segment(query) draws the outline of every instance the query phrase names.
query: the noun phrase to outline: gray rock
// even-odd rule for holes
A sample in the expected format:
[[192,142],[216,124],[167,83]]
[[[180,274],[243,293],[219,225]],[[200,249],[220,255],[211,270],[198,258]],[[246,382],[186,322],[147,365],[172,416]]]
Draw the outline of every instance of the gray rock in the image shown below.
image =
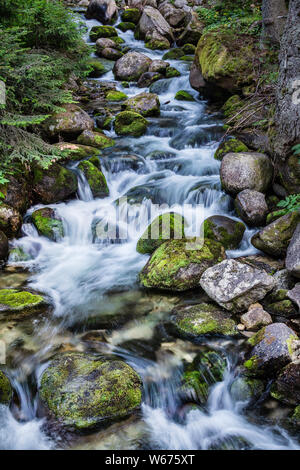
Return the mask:
[[297,337],[294,331],[283,323],[274,323],[265,327],[248,340],[250,345],[254,346],[248,359],[244,364],[244,366],[250,375],[273,377],[285,366],[292,360],[293,341],[297,341]]
[[193,64],[191,66],[189,78],[189,81],[192,88],[198,91],[202,90],[206,85],[206,83],[199,69],[199,68],[195,62],[193,62]]
[[290,242],[287,250],[286,263],[286,267],[289,272],[294,276],[298,278],[300,278],[300,223],[299,223],[294,233]]
[[139,33],[139,37],[143,38],[151,36],[155,33],[161,36],[171,42],[175,41],[172,29],[168,23],[157,9],[150,6],[146,6],[143,11],[138,27]]
[[16,235],[20,229],[22,224],[22,219],[21,215],[17,210],[6,204],[0,201],[0,230],[4,232],[7,237],[12,237]]
[[118,10],[115,0],[91,0],[87,9],[85,15],[87,19],[95,19],[99,21],[104,24],[111,23],[116,19]]
[[200,21],[197,13],[196,12],[192,12],[191,20],[189,22],[183,32],[179,37],[177,41],[176,42],[178,46],[182,46],[186,44],[192,44],[197,45],[200,38],[201,38],[205,25]]
[[234,195],[246,189],[250,189],[265,193],[267,190],[272,180],[273,168],[270,160],[267,155],[253,152],[247,152],[243,153],[228,153],[222,160],[220,173],[222,185],[226,192]]
[[162,74],[155,72],[146,72],[142,74],[142,75],[139,79],[137,85],[139,88],[143,88],[148,87],[153,83],[156,81],[164,78]]
[[300,311],[300,283],[297,283],[294,288],[288,291],[287,293],[287,297],[298,306],[299,313]]
[[276,284],[274,289],[274,293],[282,289],[287,290],[291,289],[294,285],[294,281],[291,275],[287,270],[288,269],[281,269],[275,273],[273,277],[275,281]]
[[162,60],[161,60],[155,59],[157,60],[153,60],[152,63],[151,63],[148,71],[158,73],[165,74],[167,68],[170,64],[169,63]]
[[261,305],[257,303],[250,306],[248,312],[241,316],[241,323],[245,326],[247,330],[252,331],[256,331],[263,327],[268,325],[272,323],[272,318],[269,313],[265,311]]
[[275,398],[284,403],[291,405],[299,405],[300,401],[300,361],[296,361],[298,362],[293,362],[284,367],[280,373],[277,379],[273,385],[271,391],[271,395]]
[[150,65],[152,61],[146,55],[136,52],[128,52],[115,63],[113,70],[114,75],[117,80],[128,81],[137,81],[141,76],[143,74],[148,71]]
[[150,116],[158,116],[160,113],[160,104],[159,99],[157,95],[153,93],[142,93],[131,98],[124,102],[124,106],[125,106],[127,110],[133,111],[138,113],[145,117]]
[[190,16],[187,12],[180,8],[177,8],[167,1],[165,1],[159,5],[159,11],[165,19],[172,27],[176,28],[181,26],[187,21],[189,15]]
[[231,259],[222,262],[206,270],[202,276],[200,281],[200,285],[209,296],[220,305],[230,311],[239,312],[246,310],[252,304],[264,298],[269,291],[273,289],[275,283],[272,277],[262,270],[257,269],[249,265],[244,264]]
[[264,224],[266,217],[268,213],[268,207],[266,203],[265,196],[263,193],[254,190],[246,189],[238,194],[235,200],[235,207],[238,214],[241,219],[250,226],[259,226]]
[[96,41],[96,45],[97,53],[100,53],[101,55],[102,50],[108,48],[112,48],[119,49],[120,47],[112,39],[108,38],[101,38]]

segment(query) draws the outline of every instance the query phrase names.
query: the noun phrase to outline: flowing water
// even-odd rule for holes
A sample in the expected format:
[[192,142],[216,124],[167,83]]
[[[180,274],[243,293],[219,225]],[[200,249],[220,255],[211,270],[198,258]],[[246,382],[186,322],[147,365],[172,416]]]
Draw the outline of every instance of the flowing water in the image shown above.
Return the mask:
[[[40,236],[27,217],[24,222],[22,238],[14,241],[12,246],[21,248],[31,257],[27,262],[9,264],[25,268],[28,274],[20,273],[6,275],[12,286],[25,285],[47,296],[54,308],[50,315],[23,322],[14,327],[9,324],[1,326],[0,335],[9,345],[7,371],[18,396],[11,409],[0,407],[0,449],[46,449],[61,448],[94,449],[299,449],[297,442],[282,429],[272,424],[272,420],[263,418],[255,408],[247,408],[246,403],[235,401],[230,391],[233,379],[238,374],[236,365],[240,351],[240,342],[219,340],[201,346],[170,337],[162,327],[164,319],[180,299],[173,295],[145,292],[138,287],[137,276],[149,257],[136,253],[136,242],[147,226],[150,210],[152,218],[171,209],[183,213],[191,227],[198,213],[202,219],[215,214],[225,214],[235,218],[231,198],[221,191],[219,176],[219,162],[213,159],[213,155],[223,134],[221,116],[211,111],[207,105],[189,85],[189,62],[168,61],[181,72],[181,77],[157,81],[150,89],[160,96],[161,116],[152,119],[146,135],[139,138],[118,138],[112,130],[106,133],[116,140],[116,146],[103,152],[100,162],[108,183],[110,195],[103,199],[94,199],[86,179],[73,162],[70,166],[78,177],[77,199],[52,205],[64,222],[64,237],[56,243]],[[140,373],[144,384],[143,404],[139,415],[88,436],[64,436],[48,427],[37,396],[38,379],[54,352],[69,349],[92,352],[113,353],[125,360]],[[221,352],[226,356],[227,366],[222,382],[212,383],[206,405],[201,407],[186,403],[179,392],[184,363],[191,362],[204,346]],[[96,240],[92,228],[98,221],[116,223],[127,235],[120,240]],[[163,53],[146,50],[143,42],[134,39],[133,32],[119,33],[131,49],[144,53],[152,59],[161,58]],[[254,230],[247,230],[239,250],[226,254],[235,257],[255,252],[249,241]],[[99,333],[98,341],[91,341],[83,331],[102,328],[116,320],[120,327]],[[196,98],[194,102],[175,101],[174,96],[181,88],[188,91]],[[124,90],[118,82],[116,87],[131,97],[145,90],[132,86]],[[131,200],[129,214],[122,202],[123,195]],[[184,295],[184,301],[197,301],[197,293]],[[112,72],[108,72],[100,81],[114,81]],[[99,22],[90,20],[86,22],[88,29]],[[118,221],[115,220],[115,207],[118,207]],[[28,215],[40,206],[35,206],[28,211]],[[129,154],[134,158],[123,157]]]

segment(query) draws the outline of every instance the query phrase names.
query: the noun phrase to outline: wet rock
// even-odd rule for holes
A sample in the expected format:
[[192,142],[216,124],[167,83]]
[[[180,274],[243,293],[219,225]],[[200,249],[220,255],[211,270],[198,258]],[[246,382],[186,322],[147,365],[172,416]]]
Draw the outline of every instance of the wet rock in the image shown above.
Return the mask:
[[205,240],[204,244],[196,241],[183,239],[181,240],[173,240],[165,242],[154,252],[146,265],[140,274],[140,281],[143,286],[149,288],[157,288],[165,290],[178,291],[185,291],[197,287],[202,274],[209,267],[219,262],[225,258],[224,249],[220,243],[210,240]]
[[180,90],[176,93],[175,98],[176,100],[183,101],[195,101],[194,97],[188,92],[184,90]]
[[222,216],[211,216],[204,221],[204,237],[207,238],[218,241],[223,245],[225,249],[234,249],[238,247],[242,240],[246,227],[242,223],[228,217]]
[[[157,72],[146,72],[142,74],[137,83],[137,85],[139,88],[143,88],[150,87],[151,84],[159,80],[164,78],[163,75]],[[166,74],[169,69],[168,67],[166,73]]]
[[76,105],[72,104],[64,104],[65,111],[54,114],[49,118],[45,121],[44,126],[45,131],[51,136],[54,137],[62,136],[67,138],[69,137],[73,138],[77,136],[82,132],[86,130],[92,130],[94,126],[94,122],[87,113]]
[[153,93],[142,93],[132,98],[128,99],[124,104],[127,110],[136,112],[140,114],[145,117],[152,116],[158,116],[160,113],[160,104],[159,99],[157,95]]
[[271,391],[271,396],[276,399],[284,403],[291,405],[298,405],[300,402],[300,361],[292,362],[284,367],[281,371],[278,377],[272,386]]
[[109,38],[101,38],[96,40],[96,47],[97,53],[101,55],[103,49],[111,48],[120,49],[120,45],[116,45],[115,41]]
[[242,153],[249,152],[248,148],[244,143],[239,140],[235,138],[230,138],[232,139],[226,140],[220,144],[214,155],[214,158],[221,161],[226,154],[231,153]]
[[47,170],[36,167],[34,169],[33,191],[38,201],[44,204],[50,204],[62,201],[73,195],[77,190],[77,179],[74,173],[70,170],[65,168],[59,164],[55,163]]
[[173,310],[171,318],[171,322],[180,336],[186,337],[197,338],[200,336],[214,334],[212,335],[233,336],[238,334],[235,322],[228,313],[216,306],[211,304],[202,303],[202,304],[180,307]]
[[99,56],[109,60],[115,61],[119,59],[123,56],[123,53],[115,48],[105,48],[103,49],[98,51],[98,55],[101,55]]
[[109,190],[107,184],[106,179],[101,170],[94,165],[91,161],[85,160],[80,162],[77,169],[81,170],[86,178],[89,185],[91,189],[92,193],[95,198],[103,198],[109,195]]
[[246,329],[250,331],[256,331],[263,327],[268,325],[272,323],[272,318],[269,313],[265,311],[259,303],[250,305],[248,312],[242,315],[240,319],[243,325],[245,325]]
[[147,34],[145,38],[145,45],[148,49],[155,50],[163,50],[168,49],[170,48],[170,44],[169,40],[164,37],[156,32],[155,30],[154,32],[150,33]]
[[286,267],[289,273],[298,278],[300,278],[300,223],[299,223],[292,237],[287,249],[286,262]]
[[246,189],[255,190],[264,193],[266,192],[272,180],[273,168],[270,160],[267,155],[252,152],[254,153],[230,153],[224,156],[221,165],[220,174],[222,185],[226,192],[234,195]]
[[247,189],[240,192],[237,196],[235,200],[235,208],[240,218],[250,226],[260,226],[264,224],[269,210],[266,201],[265,196],[263,193],[253,190]]
[[22,223],[22,218],[20,214],[17,210],[6,204],[0,201],[0,230],[4,232],[7,237],[12,237],[16,235],[19,231],[21,227]]
[[260,398],[263,393],[265,389],[265,385],[262,380],[244,377],[239,377],[233,381],[230,391],[234,401],[236,402],[240,401],[241,402],[251,402]]
[[175,213],[166,213],[161,215],[154,219],[152,223],[148,227],[138,241],[137,246],[137,251],[142,254],[152,253],[161,245],[167,240],[177,238],[175,239],[179,239],[184,237],[184,227],[185,221],[183,217],[179,214]]
[[172,78],[181,76],[181,74],[176,68],[172,67],[168,67],[166,70],[166,78]]
[[189,82],[192,88],[198,91],[200,91],[205,88],[206,83],[202,75],[199,71],[199,69],[197,65],[193,62],[190,69]]
[[180,59],[184,54],[183,48],[178,48],[178,47],[170,50],[163,55],[163,60],[173,60]]
[[55,356],[50,365],[42,375],[39,393],[42,400],[56,418],[66,426],[80,430],[92,428],[101,423],[122,418],[135,412],[141,404],[141,380],[137,373],[128,365],[120,359],[95,355],[90,355],[79,353],[67,353]]
[[148,122],[143,116],[135,112],[129,111],[123,111],[117,115],[114,124],[115,132],[119,135],[129,135],[135,137],[139,137],[144,134],[145,134],[147,130]]
[[12,289],[0,289],[0,320],[22,320],[34,314],[43,312],[47,306],[46,302],[42,296],[33,294],[29,292]]
[[12,387],[10,382],[9,380],[4,373],[0,370],[0,404],[5,405],[9,405],[11,401],[13,393]]
[[243,364],[249,375],[259,376],[274,377],[278,372],[292,360],[292,343],[298,339],[294,331],[283,323],[274,323],[265,327],[248,340],[248,342],[253,348],[249,356],[249,359]]
[[130,22],[122,22],[117,25],[117,28],[124,32],[130,30],[134,31],[136,27],[136,25],[134,23]]
[[81,159],[99,155],[99,150],[93,147],[78,144],[63,142],[59,143],[55,145],[62,151],[65,151],[67,155],[64,159],[64,161],[75,160],[81,160]]
[[91,28],[90,35],[90,39],[95,42],[100,38],[114,38],[118,36],[117,30],[114,27],[101,25],[102,26],[94,26]]
[[118,13],[118,9],[116,4],[114,0],[90,0],[90,2],[85,15],[87,19],[95,19],[99,21],[104,24],[113,23],[117,18]]
[[252,304],[264,298],[268,292],[272,290],[275,284],[273,278],[264,271],[255,268],[232,259],[221,262],[206,270],[200,279],[200,284],[209,297],[228,310],[238,313],[246,309]]
[[6,235],[0,229],[0,262],[6,261],[6,260],[8,256],[8,248],[9,250],[8,244],[8,240]]
[[149,72],[152,72],[161,74],[165,75],[167,67],[169,66],[169,63],[164,61],[165,60],[161,60],[155,59],[157,60],[153,60],[149,68]]
[[78,137],[77,142],[82,145],[94,147],[98,149],[102,149],[114,146],[115,143],[114,140],[99,132],[87,131],[85,131]]
[[105,66],[105,65],[100,62],[100,61],[96,59],[94,60],[90,60],[88,64],[91,69],[88,76],[90,78],[98,78],[105,74],[108,70]]
[[299,313],[300,311],[300,283],[298,283],[294,286],[295,287],[287,292],[287,296],[298,308]]
[[140,39],[152,37],[157,34],[161,37],[167,39],[171,44],[174,40],[174,37],[172,29],[168,23],[161,14],[158,10],[150,6],[146,6],[143,10],[143,12],[138,25],[138,34]]
[[288,246],[300,220],[300,213],[296,211],[286,214],[268,225],[252,237],[251,243],[258,249],[275,257],[285,256]]
[[127,95],[124,93],[120,91],[114,90],[110,90],[106,95],[106,99],[110,102],[119,102],[124,101],[127,99]]
[[190,44],[197,45],[203,33],[204,27],[205,27],[203,23],[199,20],[198,15],[196,12],[192,12],[192,16],[191,19],[182,33],[179,37],[176,42],[178,46],[182,46],[186,44]]
[[143,73],[147,72],[152,61],[146,55],[136,52],[128,52],[121,58],[115,63],[113,70],[114,75],[117,80],[128,81],[136,81],[140,78]]
[[140,10],[137,8],[128,8],[124,10],[121,15],[122,21],[127,22],[131,22],[135,24],[137,24],[139,21],[141,14]]
[[56,241],[57,239],[61,239],[64,235],[63,223],[62,223],[61,219],[57,217],[54,209],[45,207],[47,208],[42,208],[35,211],[31,214],[32,221],[41,236],[45,236],[51,240]]

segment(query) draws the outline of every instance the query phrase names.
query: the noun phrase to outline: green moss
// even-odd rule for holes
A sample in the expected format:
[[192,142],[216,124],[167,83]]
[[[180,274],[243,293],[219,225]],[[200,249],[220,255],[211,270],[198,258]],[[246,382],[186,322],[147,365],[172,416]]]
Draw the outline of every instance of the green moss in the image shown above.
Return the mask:
[[91,189],[92,193],[94,197],[105,197],[109,195],[109,191],[105,177],[102,172],[99,168],[99,159],[98,162],[98,167],[93,164],[91,160],[86,160],[79,163],[78,167],[84,174],[86,178]]
[[117,36],[114,36],[109,38],[114,41],[117,45],[123,44],[126,42],[123,39]]
[[89,132],[84,132],[77,138],[77,142],[80,144],[95,147],[98,149],[102,149],[106,148],[111,147],[115,145],[115,141],[109,137],[99,132],[95,132],[87,131]]
[[54,211],[51,209],[43,208],[33,212],[32,217],[31,215],[32,220],[40,235],[44,236],[52,240],[56,240],[58,238],[62,238],[64,235],[63,224],[61,220],[49,216],[49,211]]
[[244,103],[238,95],[233,95],[226,101],[222,108],[225,117],[228,118],[233,117],[244,105]]
[[287,317],[293,314],[297,314],[297,310],[294,306],[291,300],[285,299],[287,300],[283,300],[276,302],[273,303],[267,306],[270,313],[274,315],[287,316]]
[[138,241],[137,246],[137,251],[142,254],[152,253],[163,243],[167,240],[175,237],[180,238],[184,237],[184,218],[180,214],[172,213],[167,213],[157,217],[148,227]]
[[11,401],[13,393],[13,391],[9,380],[0,369],[0,404],[9,405]]
[[88,76],[91,78],[98,78],[107,72],[107,70],[106,68],[100,61],[96,60],[89,60],[88,64],[91,70]]
[[128,31],[129,30],[133,30],[134,32],[136,25],[134,23],[130,22],[122,22],[117,25],[117,28],[124,32]]
[[145,43],[145,45],[148,49],[155,50],[165,50],[169,48],[170,46],[170,44],[168,40],[166,39],[162,40],[156,39],[151,39]]
[[176,100],[185,101],[195,101],[192,95],[188,92],[184,90],[180,90],[176,93],[175,98]]
[[167,67],[166,72],[166,78],[180,77],[179,76],[181,75],[179,71],[176,68],[172,67]]
[[130,111],[123,111],[117,115],[114,124],[115,130],[118,135],[130,135],[134,137],[139,137],[146,133],[147,127],[149,123],[144,117],[137,113]]
[[244,366],[247,370],[248,372],[253,373],[256,371],[258,364],[258,360],[257,356],[252,356],[250,359],[244,362]]
[[106,99],[109,101],[124,101],[128,98],[126,94],[120,91],[114,90],[113,91],[109,91],[106,96]]
[[114,27],[106,25],[101,25],[103,26],[93,26],[91,29],[90,33],[90,37],[91,41],[96,42],[97,39],[102,38],[110,38],[117,37],[118,35],[117,31]]
[[45,302],[42,296],[32,294],[32,293],[24,291],[20,291],[13,289],[0,289],[0,303],[5,310],[5,306],[9,310],[17,311],[26,309],[30,309],[38,306]]
[[101,152],[97,149],[93,147],[77,144],[67,143],[63,142],[65,143],[56,144],[66,155],[67,156],[63,159],[67,161],[72,160],[79,160],[95,155],[99,155]]
[[204,220],[204,237],[210,239],[215,240],[219,242],[223,245],[225,249],[236,249],[240,244],[243,238],[244,233],[246,229],[245,225],[240,222],[233,221],[234,230],[232,230],[232,226],[226,227],[226,222],[223,226],[215,222],[213,217]]
[[265,327],[261,329],[257,332],[257,333],[249,338],[247,342],[253,347],[255,346],[264,339],[265,331]]
[[192,62],[194,61],[194,56],[190,55],[185,55],[181,57],[180,58],[181,61]]
[[254,399],[259,399],[263,393],[265,388],[264,382],[261,380],[252,378],[242,377],[238,377],[233,383],[231,387],[231,393],[235,401],[239,401],[248,402]]
[[139,21],[141,14],[140,10],[137,8],[127,8],[122,12],[121,17],[124,22],[131,22],[135,24],[137,24]]
[[196,50],[196,46],[192,44],[187,44],[189,43],[185,44],[182,48],[182,49],[185,55],[186,54],[192,54],[194,55]]
[[239,153],[248,152],[249,150],[247,146],[242,142],[238,139],[232,138],[232,139],[222,142],[219,146],[214,155],[214,158],[218,160],[222,160],[224,156],[228,153]]
[[292,421],[293,420],[297,422],[300,422],[300,405],[298,405],[294,410],[292,417]]
[[9,253],[9,262],[14,263],[25,262],[31,259],[30,255],[25,252],[22,248],[18,247],[11,249]]
[[186,52],[182,49],[184,48],[175,48],[173,49],[172,49],[163,55],[163,60],[171,60],[178,59],[184,55],[185,53]]

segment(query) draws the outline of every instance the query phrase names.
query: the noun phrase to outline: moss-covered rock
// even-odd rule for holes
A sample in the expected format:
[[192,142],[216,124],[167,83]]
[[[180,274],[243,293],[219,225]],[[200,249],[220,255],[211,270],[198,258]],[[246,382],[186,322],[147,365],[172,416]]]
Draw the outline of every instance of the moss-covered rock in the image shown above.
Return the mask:
[[194,97],[188,92],[184,90],[180,90],[176,93],[175,98],[176,100],[185,101],[195,101]]
[[273,384],[271,390],[271,396],[276,399],[286,404],[293,405],[298,405],[300,402],[300,365],[299,361],[295,361],[297,362],[292,362],[286,366],[281,370],[279,375],[276,380]]
[[92,130],[94,126],[94,123],[91,117],[83,110],[78,106],[74,104],[67,104],[63,106],[65,110],[57,113],[55,113],[44,122],[43,125],[44,130],[52,137],[56,138],[58,140],[59,135],[65,138],[73,138],[77,136],[82,132],[86,130]]
[[5,405],[9,405],[11,401],[13,393],[12,387],[10,382],[9,380],[4,373],[0,370],[0,404]]
[[22,291],[14,289],[0,289],[0,319],[21,320],[32,314],[42,312],[46,308],[46,303],[43,297],[39,295],[36,295],[26,291]]
[[157,95],[153,93],[142,93],[127,100],[124,104],[127,110],[133,111],[140,114],[145,117],[156,116],[160,115],[160,103],[159,99]]
[[106,38],[117,37],[118,35],[117,31],[114,27],[107,25],[103,25],[101,26],[93,26],[91,29],[90,33],[90,37],[91,41],[96,42],[97,39],[102,38]]
[[93,147],[78,144],[63,142],[55,144],[61,151],[65,152],[66,156],[65,155],[64,161],[68,161],[72,160],[76,161],[79,160],[93,156],[99,155],[100,154],[99,150]]
[[148,122],[143,116],[135,112],[129,111],[123,111],[117,115],[114,124],[115,132],[119,135],[129,135],[135,137],[139,137],[144,134],[145,134],[147,130]]
[[212,240],[205,240],[204,243],[196,240],[190,240],[182,239],[180,240],[173,240],[167,241],[157,248],[140,274],[140,281],[143,286],[149,288],[156,288],[174,291],[183,291],[198,287],[201,276],[206,269],[221,261],[225,258],[224,249],[221,244]]
[[117,26],[117,28],[124,32],[130,30],[134,31],[136,26],[134,23],[130,22],[120,22]]
[[175,213],[167,213],[161,215],[154,219],[152,223],[148,227],[138,241],[137,246],[137,251],[142,254],[152,253],[162,244],[167,240],[176,238],[179,239],[184,237],[184,227],[185,221],[183,217],[179,214]]
[[265,385],[263,381],[259,379],[257,379],[246,377],[239,377],[233,381],[230,391],[233,398],[235,402],[239,401],[248,403],[254,400],[258,400],[263,393],[265,389]]
[[119,102],[124,101],[127,99],[127,95],[124,93],[120,91],[115,90],[111,90],[106,94],[106,98],[108,101],[115,102]]
[[85,131],[78,137],[77,142],[80,144],[94,147],[98,149],[102,149],[114,146],[115,144],[114,140],[99,132]]
[[9,249],[7,236],[0,230],[0,263],[7,260],[8,255],[8,251]]
[[300,164],[298,155],[291,155],[285,162],[280,164],[279,167],[278,176],[279,182],[283,187],[286,190],[287,194],[295,194],[300,193]]
[[88,76],[91,78],[98,78],[100,77],[107,72],[107,70],[105,66],[98,60],[97,60],[93,59],[95,60],[90,60],[88,64],[91,70],[90,71]]
[[121,19],[125,22],[131,22],[135,24],[137,24],[139,21],[141,14],[140,10],[137,8],[127,8],[122,12],[121,17]]
[[55,356],[50,365],[42,375],[39,393],[42,400],[54,416],[65,425],[80,430],[92,428],[101,423],[122,418],[134,412],[141,405],[141,381],[137,373],[128,365],[120,359],[101,356],[96,356],[79,353],[67,353]]
[[31,217],[33,223],[37,229],[40,235],[44,236],[54,241],[63,237],[64,235],[63,223],[56,215],[54,210],[51,208],[42,208],[33,212]]
[[2,230],[6,236],[11,237],[16,235],[19,231],[21,227],[22,223],[22,218],[20,214],[17,210],[6,204],[0,201],[0,230]]
[[184,48],[174,48],[164,54],[162,59],[165,60],[171,60],[178,59],[184,55],[185,53],[183,49]]
[[185,55],[186,54],[195,54],[196,48],[196,46],[195,45],[186,43],[182,48],[182,49]]
[[170,78],[179,77],[181,74],[176,68],[172,67],[167,67],[166,72],[166,78]]
[[247,146],[239,140],[235,138],[232,138],[221,143],[216,151],[214,155],[214,158],[218,160],[222,160],[224,156],[228,153],[239,153],[248,152],[249,150]]
[[89,160],[85,160],[79,163],[78,167],[84,174],[91,189],[92,193],[94,197],[101,198],[105,197],[109,195],[109,190],[107,184],[106,179],[101,170],[96,166]]
[[174,309],[171,318],[172,325],[180,336],[185,337],[197,338],[203,335],[210,335],[233,336],[238,334],[238,330],[236,328],[236,324],[229,313],[224,311],[219,307],[212,304],[202,303],[203,304],[192,305]]
[[77,190],[77,179],[75,174],[70,170],[56,163],[54,163],[46,170],[37,166],[34,168],[33,191],[38,201],[44,204],[50,204],[62,201],[73,195]]
[[31,259],[31,256],[27,253],[25,252],[23,248],[19,247],[15,247],[11,249],[9,253],[9,261],[12,263],[16,263],[25,262]]
[[204,237],[207,238],[218,241],[223,245],[225,249],[234,249],[238,247],[242,240],[246,228],[244,224],[236,221],[230,218],[223,216],[212,216],[204,221]]

